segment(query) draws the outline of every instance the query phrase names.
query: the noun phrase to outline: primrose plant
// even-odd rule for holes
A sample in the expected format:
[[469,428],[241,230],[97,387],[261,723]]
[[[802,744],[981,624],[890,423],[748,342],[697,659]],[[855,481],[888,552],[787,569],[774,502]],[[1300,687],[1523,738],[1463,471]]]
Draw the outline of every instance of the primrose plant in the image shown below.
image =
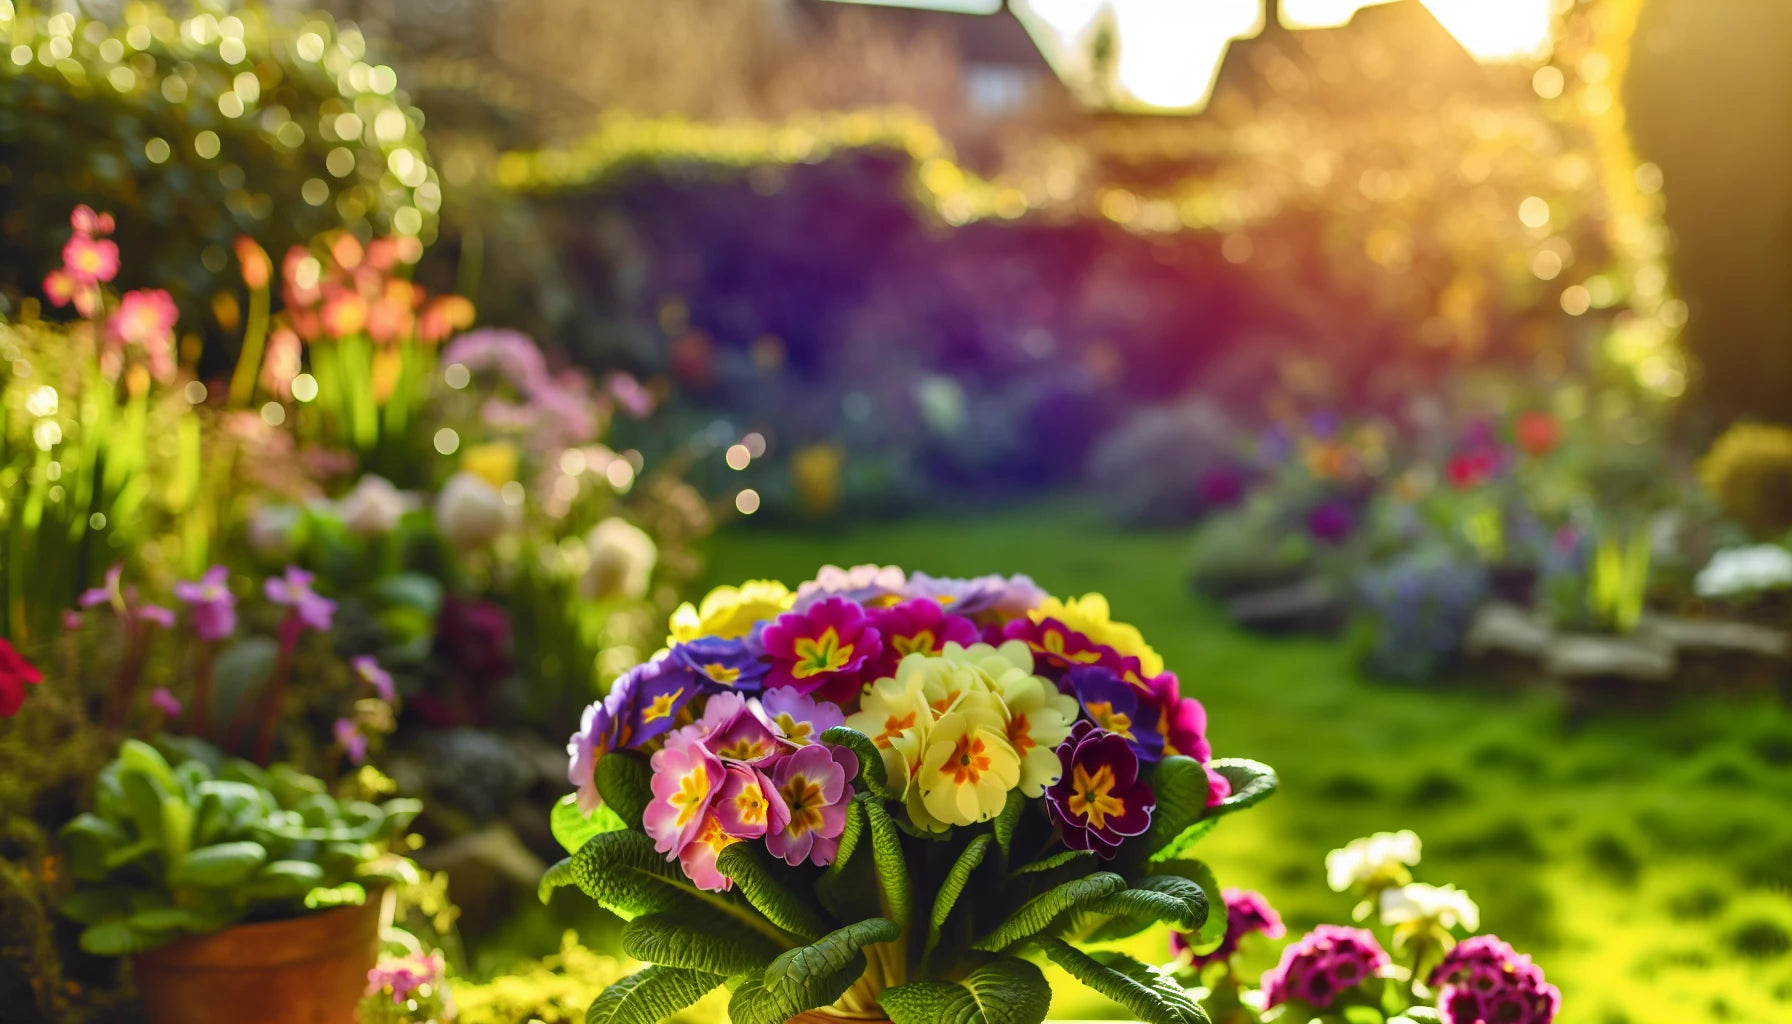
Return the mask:
[[422,806],[415,800],[392,799],[379,803],[333,797],[320,780],[281,764],[266,770],[244,761],[222,758],[214,749],[194,741],[167,745],[177,755],[172,762],[155,745],[126,739],[116,760],[98,775],[93,809],[65,824],[60,836],[75,887],[59,909],[84,926],[81,948],[98,955],[127,955],[154,949],[185,934],[211,934],[243,921],[293,917],[321,908],[363,904],[380,886],[415,878],[415,869],[394,847]]
[[1255,761],[1212,759],[1203,711],[1134,627],[1111,619],[1103,596],[1060,601],[1023,578],[940,579],[891,567],[829,568],[794,591],[768,580],[721,588],[673,613],[668,651],[618,678],[603,701],[589,707],[569,746],[571,781],[579,788],[554,809],[555,831],[573,855],[548,871],[542,893],[570,884],[626,919],[623,950],[651,966],[608,988],[591,1006],[588,1021],[658,1021],[726,984],[736,1024],[886,1017],[899,1024],[943,1021],[1042,1022],[1053,996],[1040,965],[1050,961],[1149,1024],[1193,1024],[1206,1016],[1173,977],[1118,951],[1083,951],[1080,943],[1125,938],[1163,921],[1212,944],[1224,934],[1213,873],[1189,851],[1224,815],[1256,803],[1275,789],[1274,772]]

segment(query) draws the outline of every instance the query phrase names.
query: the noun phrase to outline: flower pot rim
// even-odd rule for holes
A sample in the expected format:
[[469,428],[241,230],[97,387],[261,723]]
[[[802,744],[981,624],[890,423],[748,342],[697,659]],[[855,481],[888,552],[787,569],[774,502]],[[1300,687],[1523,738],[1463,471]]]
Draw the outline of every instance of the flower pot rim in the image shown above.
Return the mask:
[[367,942],[369,934],[377,934],[382,901],[378,892],[371,892],[364,904],[331,908],[280,919],[242,923],[214,933],[185,936],[161,947],[132,956],[138,967],[196,970],[248,970],[324,959]]

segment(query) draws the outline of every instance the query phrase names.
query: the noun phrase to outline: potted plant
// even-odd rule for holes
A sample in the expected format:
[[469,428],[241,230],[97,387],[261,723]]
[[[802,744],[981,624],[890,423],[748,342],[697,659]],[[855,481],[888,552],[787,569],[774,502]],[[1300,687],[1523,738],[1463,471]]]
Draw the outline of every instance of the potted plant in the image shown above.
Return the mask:
[[1054,963],[1149,1024],[1193,1024],[1205,1015],[1174,978],[1121,952],[1080,950],[1080,941],[1126,938],[1162,921],[1216,944],[1225,929],[1212,872],[1188,852],[1226,814],[1258,802],[1276,787],[1272,770],[1251,760],[1212,760],[1201,709],[1132,626],[1111,620],[1103,597],[1058,601],[1024,577],[957,580],[867,566],[829,569],[793,592],[769,580],[722,588],[674,613],[670,650],[620,677],[572,736],[570,778],[580,789],[555,807],[555,831],[574,854],[548,871],[542,893],[571,884],[625,919],[623,951],[652,965],[609,987],[590,1007],[589,1022],[657,1021],[727,984],[735,1024],[838,1020],[1041,1022],[1053,997],[1040,964]]
[[116,759],[98,776],[93,810],[71,820],[60,833],[74,889],[61,903],[62,912],[84,925],[80,945],[91,954],[132,956],[134,974],[154,1024],[202,1024],[241,1020],[245,1006],[254,1006],[257,1021],[295,1024],[350,1020],[376,956],[381,912],[379,894],[387,883],[411,877],[414,867],[393,848],[421,806],[414,800],[394,799],[379,803],[332,797],[320,780],[280,764],[268,769],[221,756],[201,743],[165,741],[175,758],[140,740],[125,740]]

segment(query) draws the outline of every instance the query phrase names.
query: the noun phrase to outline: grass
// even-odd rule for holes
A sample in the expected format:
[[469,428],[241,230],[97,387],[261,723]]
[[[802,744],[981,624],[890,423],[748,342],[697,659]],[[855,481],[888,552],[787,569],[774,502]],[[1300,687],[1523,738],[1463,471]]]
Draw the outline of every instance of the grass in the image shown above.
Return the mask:
[[[1120,533],[1077,507],[1051,506],[981,519],[912,521],[846,528],[734,528],[712,543],[710,582],[772,577],[794,585],[821,564],[892,563],[937,574],[1026,572],[1058,595],[1105,592],[1118,617],[1135,623],[1210,713],[1210,735],[1218,755],[1255,757],[1278,767],[1283,789],[1272,801],[1224,823],[1198,850],[1226,884],[1262,890],[1297,932],[1319,922],[1346,920],[1352,903],[1325,888],[1325,852],[1370,831],[1413,828],[1426,842],[1420,880],[1461,885],[1481,903],[1484,927],[1533,954],[1563,991],[1570,1024],[1682,1024],[1792,1020],[1792,714],[1775,699],[1687,698],[1647,715],[1615,709],[1572,724],[1562,695],[1547,688],[1449,682],[1419,689],[1364,679],[1344,645],[1319,639],[1257,637],[1235,630],[1184,586],[1184,535]],[[1068,983],[1054,1009],[1060,1016],[1100,1016],[1107,1007]],[[1248,942],[1247,971],[1270,966],[1273,949]],[[1137,952],[1162,959],[1154,941]]]

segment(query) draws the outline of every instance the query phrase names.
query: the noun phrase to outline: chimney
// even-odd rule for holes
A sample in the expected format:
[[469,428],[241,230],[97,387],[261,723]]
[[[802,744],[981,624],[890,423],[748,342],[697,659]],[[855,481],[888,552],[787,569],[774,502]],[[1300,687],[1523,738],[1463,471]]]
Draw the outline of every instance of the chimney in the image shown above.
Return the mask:
[[1279,31],[1281,27],[1280,14],[1280,0],[1264,0],[1264,33],[1271,33]]

